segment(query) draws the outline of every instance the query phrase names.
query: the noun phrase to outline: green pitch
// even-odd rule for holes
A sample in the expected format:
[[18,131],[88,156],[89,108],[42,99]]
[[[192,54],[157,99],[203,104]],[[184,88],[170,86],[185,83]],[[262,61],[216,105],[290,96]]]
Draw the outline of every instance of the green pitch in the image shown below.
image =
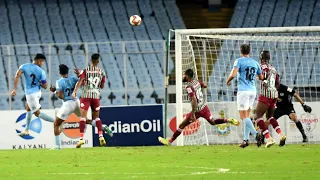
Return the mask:
[[291,180],[296,179],[303,180],[320,179],[320,145],[287,145],[282,148],[275,146],[269,149],[261,148],[252,145],[244,149],[234,146],[197,146],[175,147],[139,147],[105,148],[73,149],[63,149],[62,151],[44,150],[22,150],[0,151],[0,180],[8,179],[12,180],[16,179],[49,180],[92,180],[135,179],[159,179],[163,180],[180,179],[184,180],[188,179],[193,180],[203,179],[214,180],[228,179],[237,180],[260,179],[277,180],[282,179]]

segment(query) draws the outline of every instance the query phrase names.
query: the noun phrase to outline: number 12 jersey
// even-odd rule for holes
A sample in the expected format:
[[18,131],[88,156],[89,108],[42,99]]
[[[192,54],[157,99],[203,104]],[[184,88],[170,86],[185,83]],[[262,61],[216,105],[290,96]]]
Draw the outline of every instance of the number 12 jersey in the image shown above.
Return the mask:
[[238,91],[256,91],[256,86],[255,84],[257,75],[259,75],[262,73],[261,70],[260,64],[255,60],[249,57],[241,57],[243,58],[238,58],[234,63],[233,67],[236,68],[238,68],[238,73],[237,77],[238,81]]
[[81,96],[81,98],[87,98],[96,99],[100,99],[100,94],[101,84],[104,84],[106,80],[106,76],[104,71],[100,68],[96,66],[87,66],[80,74],[80,78],[82,78],[84,79],[83,84],[83,88]]

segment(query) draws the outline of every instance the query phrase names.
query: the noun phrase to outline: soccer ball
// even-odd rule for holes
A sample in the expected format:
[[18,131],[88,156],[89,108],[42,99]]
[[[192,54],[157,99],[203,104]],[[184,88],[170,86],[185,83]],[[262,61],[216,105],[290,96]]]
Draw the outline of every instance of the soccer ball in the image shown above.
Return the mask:
[[140,16],[136,15],[132,15],[130,18],[130,24],[134,26],[139,26],[141,24],[142,20]]

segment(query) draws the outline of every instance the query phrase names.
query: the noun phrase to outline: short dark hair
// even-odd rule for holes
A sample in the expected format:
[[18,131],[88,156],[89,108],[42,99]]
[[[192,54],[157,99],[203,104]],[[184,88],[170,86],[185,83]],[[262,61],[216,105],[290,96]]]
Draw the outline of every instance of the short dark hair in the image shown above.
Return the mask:
[[34,57],[34,60],[38,60],[41,59],[45,60],[46,58],[44,54],[39,53],[35,55],[37,56]]
[[64,64],[60,64],[59,67],[59,73],[64,75],[67,74],[68,74],[68,72],[69,68]]
[[269,61],[270,59],[270,52],[266,50],[262,50],[260,53],[260,61],[262,59],[266,61]]
[[95,61],[98,60],[99,60],[100,56],[98,53],[96,53],[91,56],[91,60]]
[[185,75],[190,76],[188,77],[193,78],[194,74],[193,70],[192,69],[188,69],[185,71]]
[[250,54],[250,45],[248,44],[242,44],[240,48],[241,54],[247,55],[245,54]]

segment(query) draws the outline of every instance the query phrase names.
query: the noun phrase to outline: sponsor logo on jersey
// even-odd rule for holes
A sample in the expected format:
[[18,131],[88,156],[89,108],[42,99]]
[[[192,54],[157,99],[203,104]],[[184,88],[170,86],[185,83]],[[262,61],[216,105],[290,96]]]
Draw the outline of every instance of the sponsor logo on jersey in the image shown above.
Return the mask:
[[[42,123],[40,118],[35,118],[30,121],[29,128],[29,135],[20,137],[26,140],[30,140],[35,138],[35,137],[41,133],[42,127]],[[23,113],[17,118],[16,123],[17,127],[16,129],[16,133],[19,135],[26,127],[27,126],[26,121],[26,113]]]

